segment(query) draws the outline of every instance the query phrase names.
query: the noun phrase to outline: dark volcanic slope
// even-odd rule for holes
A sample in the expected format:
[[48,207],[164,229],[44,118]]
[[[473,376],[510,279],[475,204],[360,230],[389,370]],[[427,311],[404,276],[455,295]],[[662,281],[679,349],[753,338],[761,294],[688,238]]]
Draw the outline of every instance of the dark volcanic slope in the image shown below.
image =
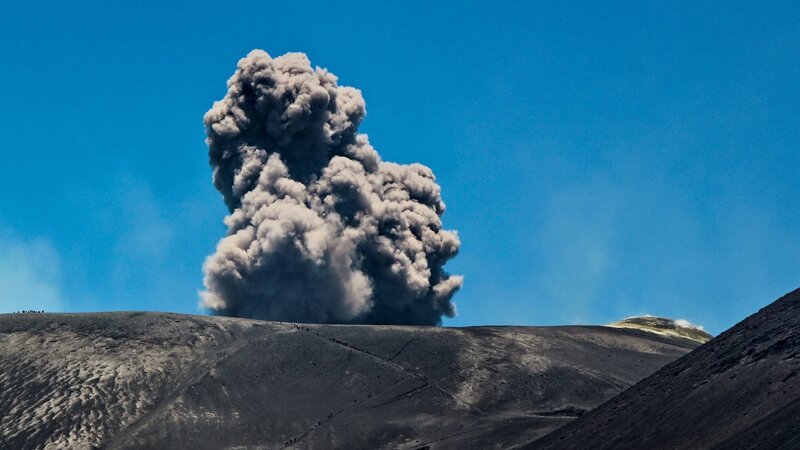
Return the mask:
[[93,446],[112,448],[282,448],[291,441],[290,448],[507,448],[551,431],[615,395],[658,368],[695,347],[691,341],[638,331],[596,327],[487,327],[471,328],[305,325],[212,317],[146,313],[106,313],[61,315],[1,315],[0,324],[0,448],[85,448]]
[[789,449],[800,449],[800,326],[800,289],[787,295],[685,356],[670,364],[610,401],[576,421],[532,444],[532,449]]

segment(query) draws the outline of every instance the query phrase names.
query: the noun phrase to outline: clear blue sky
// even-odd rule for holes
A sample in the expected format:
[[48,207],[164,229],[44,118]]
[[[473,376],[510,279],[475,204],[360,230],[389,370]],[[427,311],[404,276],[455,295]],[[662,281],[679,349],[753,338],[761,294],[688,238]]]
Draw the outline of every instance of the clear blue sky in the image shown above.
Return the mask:
[[463,290],[455,298],[460,314],[445,325],[602,323],[643,313],[688,319],[718,333],[800,283],[800,2],[617,2],[614,7],[598,2],[485,2],[455,7],[453,2],[203,2],[5,2],[0,9],[0,254],[0,310],[45,309],[53,311],[158,310],[197,313],[197,290],[202,287],[201,264],[224,232],[222,199],[211,185],[201,115],[221,96],[238,59],[257,47],[275,56],[291,50],[306,52],[314,64],[331,69],[343,84],[362,89],[369,114],[362,128],[385,160],[428,164],[437,173],[447,205],[445,225],[460,232],[463,252],[447,267],[466,278]]

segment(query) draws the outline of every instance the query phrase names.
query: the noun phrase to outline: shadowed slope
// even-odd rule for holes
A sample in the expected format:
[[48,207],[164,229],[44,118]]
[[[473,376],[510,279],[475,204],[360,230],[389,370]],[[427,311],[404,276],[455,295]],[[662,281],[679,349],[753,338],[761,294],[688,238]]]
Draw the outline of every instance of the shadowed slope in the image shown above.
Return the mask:
[[756,313],[689,354],[675,361],[580,419],[530,445],[530,449],[704,449],[708,448],[723,449],[800,449],[800,316],[800,289],[787,295]]
[[595,327],[485,327],[469,328],[307,325],[213,317],[147,313],[107,313],[59,315],[0,315],[0,443],[2,448],[51,448],[103,446],[109,448],[397,448],[506,448],[553,430],[609,398],[697,345],[691,341],[637,331]]

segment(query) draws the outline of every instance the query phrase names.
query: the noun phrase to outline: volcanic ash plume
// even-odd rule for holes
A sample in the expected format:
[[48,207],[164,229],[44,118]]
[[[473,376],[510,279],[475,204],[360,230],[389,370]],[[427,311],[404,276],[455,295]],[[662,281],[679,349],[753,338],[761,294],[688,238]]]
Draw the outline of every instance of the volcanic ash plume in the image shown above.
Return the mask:
[[365,135],[356,132],[365,115],[365,103],[358,89],[338,86],[336,76],[321,68],[313,69],[304,53],[291,53],[275,58],[257,49],[239,61],[238,68],[228,82],[228,93],[204,115],[214,185],[222,194],[231,214],[224,219],[229,231],[204,264],[206,290],[201,295],[204,306],[221,315],[266,319],[322,323],[439,324],[442,316],[454,317],[453,295],[461,287],[462,277],[447,275],[442,266],[457,254],[460,244],[456,233],[442,229],[441,215],[446,211],[434,175],[428,167],[418,164],[404,165],[382,162]]

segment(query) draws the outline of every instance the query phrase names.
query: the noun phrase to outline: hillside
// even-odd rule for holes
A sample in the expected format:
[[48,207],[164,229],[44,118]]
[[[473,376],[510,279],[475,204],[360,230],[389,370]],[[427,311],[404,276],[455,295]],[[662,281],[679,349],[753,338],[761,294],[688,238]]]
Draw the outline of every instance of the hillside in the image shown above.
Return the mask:
[[0,315],[0,421],[0,447],[5,448],[243,448],[466,448],[508,448],[549,432],[608,399],[696,346],[693,341],[630,330],[596,327],[483,327],[469,328],[308,325],[227,318],[156,313],[101,313],[93,314],[26,314]]
[[800,290],[796,290],[759,311],[687,355],[669,364],[610,401],[563,428],[529,445],[532,449],[800,449],[800,341]]
[[677,321],[672,319],[649,316],[640,316],[638,317],[632,317],[608,324],[606,326],[617,328],[621,328],[636,329],[659,334],[686,338],[697,342],[701,344],[706,342],[713,337],[701,328],[694,326],[684,321]]

